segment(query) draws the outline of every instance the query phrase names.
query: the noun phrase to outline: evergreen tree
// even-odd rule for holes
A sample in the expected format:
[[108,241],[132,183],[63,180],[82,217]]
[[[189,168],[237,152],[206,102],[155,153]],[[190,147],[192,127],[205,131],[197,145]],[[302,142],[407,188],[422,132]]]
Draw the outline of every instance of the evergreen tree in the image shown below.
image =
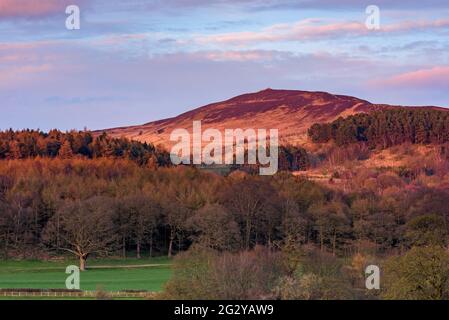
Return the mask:
[[63,159],[69,159],[73,157],[73,153],[71,145],[69,141],[67,139],[62,145],[58,152],[58,156]]

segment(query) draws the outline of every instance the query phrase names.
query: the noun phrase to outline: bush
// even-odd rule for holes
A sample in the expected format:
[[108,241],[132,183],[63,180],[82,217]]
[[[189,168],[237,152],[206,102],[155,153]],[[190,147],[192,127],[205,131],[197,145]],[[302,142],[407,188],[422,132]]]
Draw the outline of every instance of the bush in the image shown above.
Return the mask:
[[323,282],[321,278],[314,274],[306,274],[299,278],[286,276],[281,278],[278,285],[275,287],[274,292],[276,298],[284,300],[316,300],[321,298],[323,294]]
[[184,299],[188,300],[203,299],[219,299],[232,300],[263,299],[273,297],[273,290],[281,276],[286,274],[280,253],[274,253],[263,247],[257,247],[253,250],[236,253],[225,253],[219,254],[213,251],[198,248],[194,248],[176,258],[174,264],[174,275],[167,285],[161,298],[168,299]]
[[385,268],[385,288],[383,294],[384,299],[432,300],[436,300],[449,299],[449,255],[446,250],[440,247],[433,246],[431,247],[417,247],[413,248],[403,256],[391,258],[387,262]]

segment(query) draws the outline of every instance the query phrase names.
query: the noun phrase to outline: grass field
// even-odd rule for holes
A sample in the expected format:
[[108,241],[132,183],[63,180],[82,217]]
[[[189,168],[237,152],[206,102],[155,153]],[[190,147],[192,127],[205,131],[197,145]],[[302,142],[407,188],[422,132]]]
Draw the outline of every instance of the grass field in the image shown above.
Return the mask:
[[[100,287],[102,289],[107,291],[130,290],[137,290],[160,291],[165,283],[169,280],[171,273],[170,259],[165,258],[137,259],[112,259],[88,260],[88,266],[93,268],[81,273],[80,278],[81,290],[95,290]],[[64,289],[66,276],[65,270],[68,265],[77,265],[76,261],[65,260],[67,261],[48,262],[44,261],[0,261],[0,288],[21,288],[44,289]]]

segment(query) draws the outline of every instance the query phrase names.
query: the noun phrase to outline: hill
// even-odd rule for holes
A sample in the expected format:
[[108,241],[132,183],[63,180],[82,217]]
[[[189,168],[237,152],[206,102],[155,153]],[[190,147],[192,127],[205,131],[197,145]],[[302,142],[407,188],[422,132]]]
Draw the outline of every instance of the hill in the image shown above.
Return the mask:
[[259,92],[244,94],[225,101],[210,104],[182,114],[176,117],[134,126],[109,129],[97,131],[97,134],[105,132],[114,137],[124,137],[138,141],[165,145],[169,144],[169,136],[172,131],[179,128],[191,130],[193,120],[201,120],[203,129],[214,128],[221,130],[239,128],[243,129],[252,128],[279,129],[281,142],[288,143],[303,142],[306,136],[307,129],[315,123],[331,122],[340,117],[345,117],[359,113],[395,108],[395,106],[374,104],[364,100],[349,96],[331,94],[324,92],[313,92],[293,90],[279,90],[267,89]]

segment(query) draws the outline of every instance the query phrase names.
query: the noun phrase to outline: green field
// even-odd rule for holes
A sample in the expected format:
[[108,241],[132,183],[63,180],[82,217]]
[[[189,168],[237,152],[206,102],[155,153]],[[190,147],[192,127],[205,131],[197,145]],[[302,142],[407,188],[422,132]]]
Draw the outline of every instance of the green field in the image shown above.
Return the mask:
[[[98,288],[108,291],[129,290],[137,290],[160,291],[171,275],[171,262],[166,258],[154,258],[150,259],[112,259],[88,260],[88,266],[93,268],[81,273],[80,278],[81,290],[95,290]],[[38,261],[0,261],[0,288],[21,288],[44,289],[64,289],[66,276],[65,270],[68,265],[77,265],[76,261],[65,260],[67,261],[50,262]]]

